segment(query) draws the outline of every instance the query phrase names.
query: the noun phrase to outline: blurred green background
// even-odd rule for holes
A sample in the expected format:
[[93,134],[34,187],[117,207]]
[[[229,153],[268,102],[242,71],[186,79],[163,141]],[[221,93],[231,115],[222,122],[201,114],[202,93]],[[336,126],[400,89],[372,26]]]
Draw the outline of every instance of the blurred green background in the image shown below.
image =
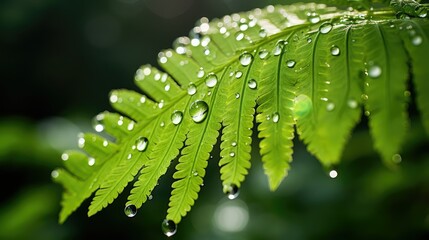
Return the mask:
[[[117,88],[138,89],[132,84],[135,71],[140,65],[148,63],[156,66],[157,51],[170,47],[175,38],[187,34],[197,20],[205,15],[209,19],[270,4],[287,3],[287,1],[191,0],[106,0],[102,1],[4,0],[0,3],[0,174],[2,188],[0,199],[0,239],[164,239],[160,226],[166,212],[171,182],[171,173],[162,179],[153,199],[143,206],[132,220],[124,215],[123,208],[129,188],[109,207],[90,219],[85,215],[89,200],[62,225],[57,224],[62,187],[51,182],[50,172],[61,165],[60,156],[63,150],[77,147],[76,137],[79,132],[91,131],[91,118],[100,112],[110,108],[107,97],[110,90]],[[294,160],[290,174],[276,192],[269,192],[267,180],[263,174],[255,140],[253,152],[252,168],[237,200],[229,201],[222,193],[217,164],[218,146],[210,163],[204,186],[193,209],[179,226],[175,239],[429,239],[429,164],[428,139],[421,126],[413,102],[410,109],[412,120],[409,137],[401,153],[402,159],[397,170],[387,169],[373,149],[364,118],[357,128],[345,152],[342,164],[337,167],[338,177],[332,180],[323,168],[305,149],[299,141],[295,142]]]

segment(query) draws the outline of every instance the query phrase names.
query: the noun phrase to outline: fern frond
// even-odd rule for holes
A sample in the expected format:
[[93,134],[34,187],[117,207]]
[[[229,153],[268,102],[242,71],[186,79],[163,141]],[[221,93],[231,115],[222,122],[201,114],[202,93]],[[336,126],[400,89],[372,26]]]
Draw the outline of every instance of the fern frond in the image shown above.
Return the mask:
[[[95,131],[104,131],[116,139],[111,142],[95,134],[84,134],[79,139],[79,144],[88,155],[75,151],[66,152],[66,170],[58,169],[53,175],[65,188],[60,217],[61,223],[87,198],[95,192],[88,212],[91,216],[114,201],[127,185],[135,179],[127,204],[139,208],[151,195],[160,177],[165,174],[172,161],[178,157],[166,221],[177,223],[188,213],[198,197],[211,153],[222,125],[220,171],[224,191],[241,186],[251,165],[251,139],[255,109],[260,141],[260,153],[271,191],[277,189],[288,172],[292,158],[295,129],[310,151],[327,167],[337,164],[352,130],[360,119],[363,106],[369,119],[370,130],[375,142],[375,148],[386,161],[400,151],[408,125],[407,108],[408,97],[407,80],[411,78],[416,88],[418,106],[425,126],[429,133],[429,98],[425,92],[429,90],[429,69],[425,65],[425,58],[429,52],[429,21],[425,19],[396,19],[394,9],[382,9],[370,11],[344,10],[311,3],[286,6],[270,6],[209,21],[203,17],[188,37],[179,37],[172,48],[159,53],[158,61],[165,73],[147,64],[136,71],[135,82],[143,94],[128,90],[114,90],[110,96],[111,105],[121,114],[105,112],[95,117]],[[365,6],[374,1],[354,1],[359,5]]]

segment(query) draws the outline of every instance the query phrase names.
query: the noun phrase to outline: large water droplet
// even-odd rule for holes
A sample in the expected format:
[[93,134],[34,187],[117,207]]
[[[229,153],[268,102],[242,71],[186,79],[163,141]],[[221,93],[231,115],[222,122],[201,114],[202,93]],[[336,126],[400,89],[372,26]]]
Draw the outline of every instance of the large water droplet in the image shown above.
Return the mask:
[[287,67],[292,68],[295,66],[296,62],[293,60],[290,60],[286,61],[286,63]]
[[251,64],[249,63],[251,63],[253,59],[253,55],[247,52],[245,52],[240,55],[239,60],[242,66],[247,66]]
[[295,118],[300,118],[304,117],[309,114],[312,110],[312,101],[307,95],[301,94],[294,98],[294,105],[293,109]]
[[168,220],[166,219],[162,222],[162,226],[161,227],[164,234],[168,237],[170,237],[174,235],[177,231],[177,226],[172,220]]
[[412,37],[411,41],[414,46],[417,46],[421,45],[421,44],[423,40],[421,36],[417,35],[416,35]]
[[171,116],[171,120],[174,125],[176,125],[180,124],[183,118],[183,112],[179,111],[174,111]]
[[329,33],[332,29],[333,27],[331,23],[323,23],[320,27],[319,29],[320,33],[325,34]]
[[217,84],[217,80],[218,80],[216,75],[213,73],[209,73],[211,74],[208,74],[205,80],[207,86],[211,88],[213,87]]
[[333,45],[330,50],[332,56],[336,56],[340,55],[340,51],[339,47],[338,47],[335,45]]
[[197,89],[195,85],[191,83],[191,85],[190,83],[187,89],[188,94],[190,95],[194,95],[196,93]]
[[252,79],[248,81],[248,87],[251,89],[256,89],[257,87],[257,83],[255,79]]
[[147,149],[148,143],[148,139],[145,137],[139,137],[136,141],[136,149],[141,152],[145,151]]
[[313,12],[313,13],[306,14],[308,15],[308,19],[311,23],[315,24],[313,23],[318,23],[321,19],[319,15],[317,13]]
[[209,108],[206,102],[201,100],[196,100],[198,101],[193,102],[190,107],[189,112],[194,122],[199,123],[203,121],[207,116],[207,115]]
[[238,187],[234,184],[229,184],[231,185],[224,185],[223,190],[225,194],[226,194],[228,198],[232,200],[238,197],[239,193],[239,191]]
[[279,113],[275,112],[275,114],[274,112],[272,116],[272,120],[275,124],[276,123],[278,122],[280,117]]
[[382,68],[377,65],[371,65],[368,69],[368,76],[372,78],[376,78],[380,77],[382,73]]
[[124,208],[124,212],[127,217],[134,217],[137,213],[137,209],[135,205],[128,205]]

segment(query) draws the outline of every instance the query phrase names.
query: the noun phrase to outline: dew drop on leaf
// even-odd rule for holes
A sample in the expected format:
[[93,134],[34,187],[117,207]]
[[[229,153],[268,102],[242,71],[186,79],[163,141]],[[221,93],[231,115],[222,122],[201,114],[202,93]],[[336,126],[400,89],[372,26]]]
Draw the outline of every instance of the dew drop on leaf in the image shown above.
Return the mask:
[[393,163],[398,164],[402,162],[402,156],[399,154],[394,154],[392,157],[392,159]]
[[235,153],[234,152],[230,152],[229,155],[231,157],[235,157]]
[[313,23],[317,23],[321,20],[319,15],[317,13],[313,12],[314,13],[310,13],[306,14],[308,15],[308,19],[311,23],[315,24]]
[[421,44],[423,40],[421,36],[417,35],[415,36],[413,36],[411,40],[412,44],[415,46],[417,46],[421,45]]
[[255,79],[252,79],[248,81],[248,87],[251,89],[256,89],[257,87],[257,83]]
[[251,64],[249,63],[251,63],[253,59],[253,55],[247,52],[245,52],[241,54],[239,58],[240,64],[245,67],[249,65]]
[[293,60],[288,60],[286,63],[287,67],[292,68],[295,66],[296,62]]
[[200,68],[198,72],[197,73],[197,78],[201,78],[205,76],[204,75],[205,73],[203,68]]
[[231,144],[232,147],[236,147],[237,146],[237,142],[233,141]]
[[357,101],[353,99],[349,99],[347,102],[347,104],[351,109],[355,109],[358,105]]
[[59,175],[59,174],[58,170],[53,170],[51,173],[51,177],[53,178],[57,178]]
[[340,55],[340,51],[339,47],[338,47],[334,45],[333,45],[330,50],[332,56],[336,56]]
[[265,50],[261,50],[259,53],[259,58],[263,60],[263,59],[267,59],[269,55],[269,52],[268,51],[264,49]]
[[294,98],[294,103],[293,110],[295,118],[300,118],[304,117],[309,114],[312,110],[312,101],[307,95],[301,94]]
[[88,160],[88,164],[89,166],[93,166],[95,163],[95,159],[91,157],[89,157]]
[[333,179],[337,178],[338,174],[339,173],[335,170],[331,170],[329,173],[329,177]]
[[170,237],[174,235],[177,231],[177,225],[171,220],[169,220],[165,219],[162,223],[161,228],[164,234],[168,237]]
[[242,77],[243,73],[241,71],[237,71],[235,74],[235,77],[238,79]]
[[264,30],[266,29],[262,29],[259,31],[259,35],[261,38],[265,38],[267,35],[266,31]]
[[67,153],[63,153],[61,156],[61,158],[63,161],[67,161],[69,159],[69,155]]
[[191,83],[191,85],[190,83],[187,89],[188,94],[190,95],[194,95],[196,93],[197,89],[195,85]]
[[206,102],[201,100],[196,100],[198,101],[193,102],[190,107],[189,112],[194,122],[199,123],[203,121],[204,121],[207,116],[207,115],[209,108]]
[[183,112],[179,111],[174,111],[171,116],[171,120],[174,125],[176,125],[180,124],[183,118]]
[[212,88],[213,87],[216,85],[218,80],[216,75],[213,73],[209,73],[211,74],[208,74],[205,80],[205,82],[207,86],[208,87]]
[[244,33],[242,32],[237,32],[235,36],[235,38],[237,41],[241,41],[244,37]]
[[148,143],[148,139],[145,137],[139,137],[136,141],[135,146],[136,144],[136,149],[141,152],[145,151],[147,149]]
[[420,18],[424,18],[428,16],[427,15],[428,12],[426,8],[422,6],[417,6],[415,9],[415,11],[418,17],[419,16]]
[[276,56],[280,55],[282,51],[284,45],[284,41],[279,41],[276,45],[273,51],[273,55]]
[[93,123],[93,127],[96,132],[102,132],[104,130],[104,126],[101,122],[104,118],[104,114],[100,113],[102,114],[99,114],[94,118]]
[[331,23],[323,23],[320,27],[319,29],[320,33],[325,34],[329,33],[332,29],[332,27],[333,27]]
[[226,194],[228,198],[232,200],[237,198],[239,195],[239,191],[238,187],[234,184],[229,184],[231,185],[224,185],[223,190],[225,194]]
[[128,205],[124,208],[124,212],[127,217],[134,217],[137,213],[137,209],[135,205]]
[[326,105],[326,110],[329,111],[333,111],[335,108],[335,104],[331,102]]
[[275,112],[275,114],[274,112],[272,116],[272,120],[275,124],[276,123],[278,122],[280,117],[279,113]]
[[380,77],[382,73],[382,68],[377,65],[371,65],[368,69],[368,76],[372,78],[376,78]]

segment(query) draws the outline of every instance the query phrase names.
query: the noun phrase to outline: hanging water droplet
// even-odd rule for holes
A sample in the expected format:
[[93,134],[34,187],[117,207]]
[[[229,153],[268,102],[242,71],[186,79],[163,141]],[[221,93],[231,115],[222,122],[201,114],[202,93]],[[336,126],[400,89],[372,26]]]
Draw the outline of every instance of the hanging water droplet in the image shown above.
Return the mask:
[[152,200],[153,199],[153,195],[149,195],[147,198],[149,199],[147,200]]
[[335,108],[335,104],[331,102],[326,105],[326,110],[329,111],[333,111]]
[[274,112],[272,116],[272,120],[275,124],[276,123],[278,122],[280,117],[279,113],[275,112],[275,114]]
[[183,118],[183,112],[179,111],[174,111],[171,116],[171,120],[174,125],[176,125],[180,124]]
[[333,179],[334,179],[338,176],[338,172],[336,170],[332,170],[329,172],[329,176]]
[[336,56],[340,55],[340,51],[339,47],[338,47],[335,45],[333,45],[330,50],[332,56]]
[[238,187],[234,184],[229,184],[231,185],[224,185],[223,190],[225,194],[226,194],[228,198],[232,200],[238,197],[239,193],[239,191]]
[[286,63],[287,67],[292,68],[295,66],[296,62],[293,60],[288,60]]
[[197,73],[197,78],[201,78],[205,76],[204,75],[205,73],[203,68],[200,68],[198,72]]
[[412,37],[411,41],[414,46],[417,46],[421,45],[421,44],[423,40],[421,36],[417,35],[416,35]]
[[128,205],[124,208],[124,212],[127,217],[134,217],[137,213],[137,209],[135,205]]
[[402,162],[402,156],[399,154],[394,154],[392,157],[392,161],[396,164],[398,164]]
[[89,157],[88,160],[88,164],[89,166],[93,166],[95,163],[95,159],[91,157]]
[[196,93],[197,89],[195,85],[191,83],[191,85],[190,83],[187,89],[188,94],[190,95],[194,95]]
[[307,43],[311,43],[312,42],[312,38],[307,38]]
[[307,95],[301,94],[294,98],[294,103],[293,110],[295,118],[301,118],[307,116],[312,110],[312,101]]
[[247,52],[245,52],[240,55],[239,60],[242,66],[246,67],[247,66],[251,64],[249,63],[251,63],[253,59],[253,55]]
[[190,107],[189,112],[194,122],[199,123],[203,121],[204,121],[207,116],[207,115],[209,108],[206,102],[201,100],[196,100],[198,101],[193,102]]
[[136,141],[135,146],[136,144],[136,149],[141,152],[145,151],[147,149],[148,143],[148,139],[145,137],[139,137]]
[[241,71],[237,71],[235,74],[235,78],[238,79],[242,77],[243,73]]
[[320,27],[319,29],[320,33],[325,34],[329,33],[332,30],[333,26],[332,24],[327,22],[328,23],[323,23]]
[[368,76],[372,78],[376,78],[380,77],[382,73],[382,68],[377,65],[371,65],[368,69]]
[[262,29],[259,31],[259,35],[261,38],[265,38],[267,35],[266,31],[264,30],[266,29]]
[[353,99],[349,99],[347,102],[347,104],[350,108],[355,109],[358,105],[357,101]]
[[257,87],[257,83],[255,79],[252,79],[248,81],[248,87],[251,89],[256,89]]
[[269,54],[269,52],[268,51],[264,49],[265,50],[261,50],[259,53],[259,57],[260,59],[264,59],[268,58]]
[[117,123],[119,125],[117,126],[122,126],[123,124],[123,116],[120,116]]
[[217,84],[217,80],[218,80],[216,75],[213,73],[209,73],[211,74],[208,74],[205,80],[207,87],[213,88],[211,87],[213,87]]
[[168,220],[166,219],[162,222],[162,226],[161,227],[164,234],[168,237],[170,237],[174,235],[177,231],[177,226],[172,220]]

